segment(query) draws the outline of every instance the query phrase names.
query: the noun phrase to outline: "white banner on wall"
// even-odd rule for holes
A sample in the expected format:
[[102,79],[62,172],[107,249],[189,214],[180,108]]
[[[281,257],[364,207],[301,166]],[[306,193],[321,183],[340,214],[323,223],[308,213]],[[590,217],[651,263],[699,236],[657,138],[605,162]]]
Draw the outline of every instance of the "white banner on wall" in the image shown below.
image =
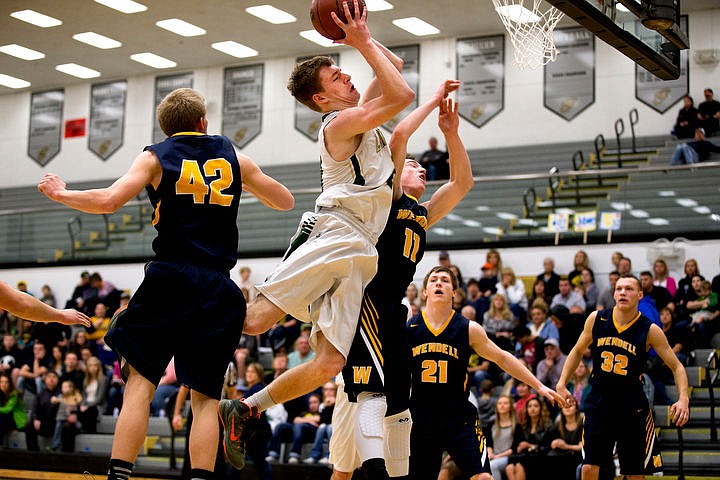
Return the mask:
[[404,61],[402,75],[408,85],[415,93],[415,97],[412,103],[389,121],[382,126],[392,132],[397,124],[418,106],[419,80],[419,63],[420,45],[407,45],[409,46],[393,47],[388,49]]
[[64,89],[35,93],[31,94],[31,103],[28,145],[27,153],[34,161],[43,166],[50,162],[60,151],[62,123],[63,119]]
[[224,72],[223,97],[222,130],[223,135],[227,136],[238,148],[242,148],[248,144],[261,132],[262,116],[263,78],[264,67],[262,63],[243,67],[226,68]]
[[88,141],[88,148],[103,160],[107,160],[123,143],[127,81],[118,81],[109,83],[93,85],[91,89],[91,100],[90,123]]
[[458,39],[456,43],[457,57],[457,79],[462,83],[457,95],[459,105],[459,112],[462,117],[477,127],[481,127],[501,111],[504,107],[504,35]]
[[160,127],[158,123],[156,110],[163,98],[173,91],[179,88],[193,88],[193,72],[188,73],[165,76],[160,76],[155,79],[153,118],[153,122],[152,143],[159,143],[167,137]]

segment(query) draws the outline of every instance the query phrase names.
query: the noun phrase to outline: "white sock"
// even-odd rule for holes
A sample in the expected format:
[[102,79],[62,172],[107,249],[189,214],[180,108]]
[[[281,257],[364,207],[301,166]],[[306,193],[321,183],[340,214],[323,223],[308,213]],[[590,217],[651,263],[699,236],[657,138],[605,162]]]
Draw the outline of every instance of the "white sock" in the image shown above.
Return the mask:
[[277,404],[271,397],[267,387],[265,387],[260,391],[252,395],[243,401],[249,406],[258,408],[260,412],[264,411]]

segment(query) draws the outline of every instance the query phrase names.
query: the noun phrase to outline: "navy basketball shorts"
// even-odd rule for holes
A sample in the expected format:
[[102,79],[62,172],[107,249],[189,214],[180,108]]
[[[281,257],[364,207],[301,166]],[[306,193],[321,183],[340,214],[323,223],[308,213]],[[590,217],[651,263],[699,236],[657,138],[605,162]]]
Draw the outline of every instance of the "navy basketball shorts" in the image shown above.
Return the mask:
[[240,339],[246,312],[246,304],[241,291],[227,273],[187,264],[158,261],[151,261],[145,267],[145,278],[126,309],[115,315],[105,339],[107,344],[145,378],[153,384],[158,384],[171,358],[175,356],[175,370],[179,382],[211,398],[220,399],[226,370]]

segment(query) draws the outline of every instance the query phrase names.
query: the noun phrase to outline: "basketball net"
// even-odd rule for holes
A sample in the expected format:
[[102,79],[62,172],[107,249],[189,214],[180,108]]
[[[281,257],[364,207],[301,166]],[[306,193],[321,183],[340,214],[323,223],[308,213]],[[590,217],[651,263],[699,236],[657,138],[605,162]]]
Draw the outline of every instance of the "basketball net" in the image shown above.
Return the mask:
[[535,69],[557,59],[557,49],[554,42],[553,31],[564,14],[556,8],[547,4],[541,0],[492,0],[496,10],[508,32],[514,48],[513,63],[522,69]]

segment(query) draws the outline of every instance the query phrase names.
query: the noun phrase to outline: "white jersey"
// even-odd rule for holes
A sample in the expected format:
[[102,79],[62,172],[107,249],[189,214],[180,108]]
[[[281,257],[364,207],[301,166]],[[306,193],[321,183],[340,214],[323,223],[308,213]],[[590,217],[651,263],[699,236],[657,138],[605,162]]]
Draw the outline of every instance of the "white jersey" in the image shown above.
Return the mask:
[[324,128],[337,116],[338,112],[332,112],[324,117],[319,136],[322,177],[322,192],[316,201],[316,208],[332,208],[341,210],[355,219],[376,241],[385,227],[392,201],[392,177],[394,168],[389,147],[379,128],[364,133],[358,148],[352,156],[344,160],[336,161],[328,153],[324,139]]

